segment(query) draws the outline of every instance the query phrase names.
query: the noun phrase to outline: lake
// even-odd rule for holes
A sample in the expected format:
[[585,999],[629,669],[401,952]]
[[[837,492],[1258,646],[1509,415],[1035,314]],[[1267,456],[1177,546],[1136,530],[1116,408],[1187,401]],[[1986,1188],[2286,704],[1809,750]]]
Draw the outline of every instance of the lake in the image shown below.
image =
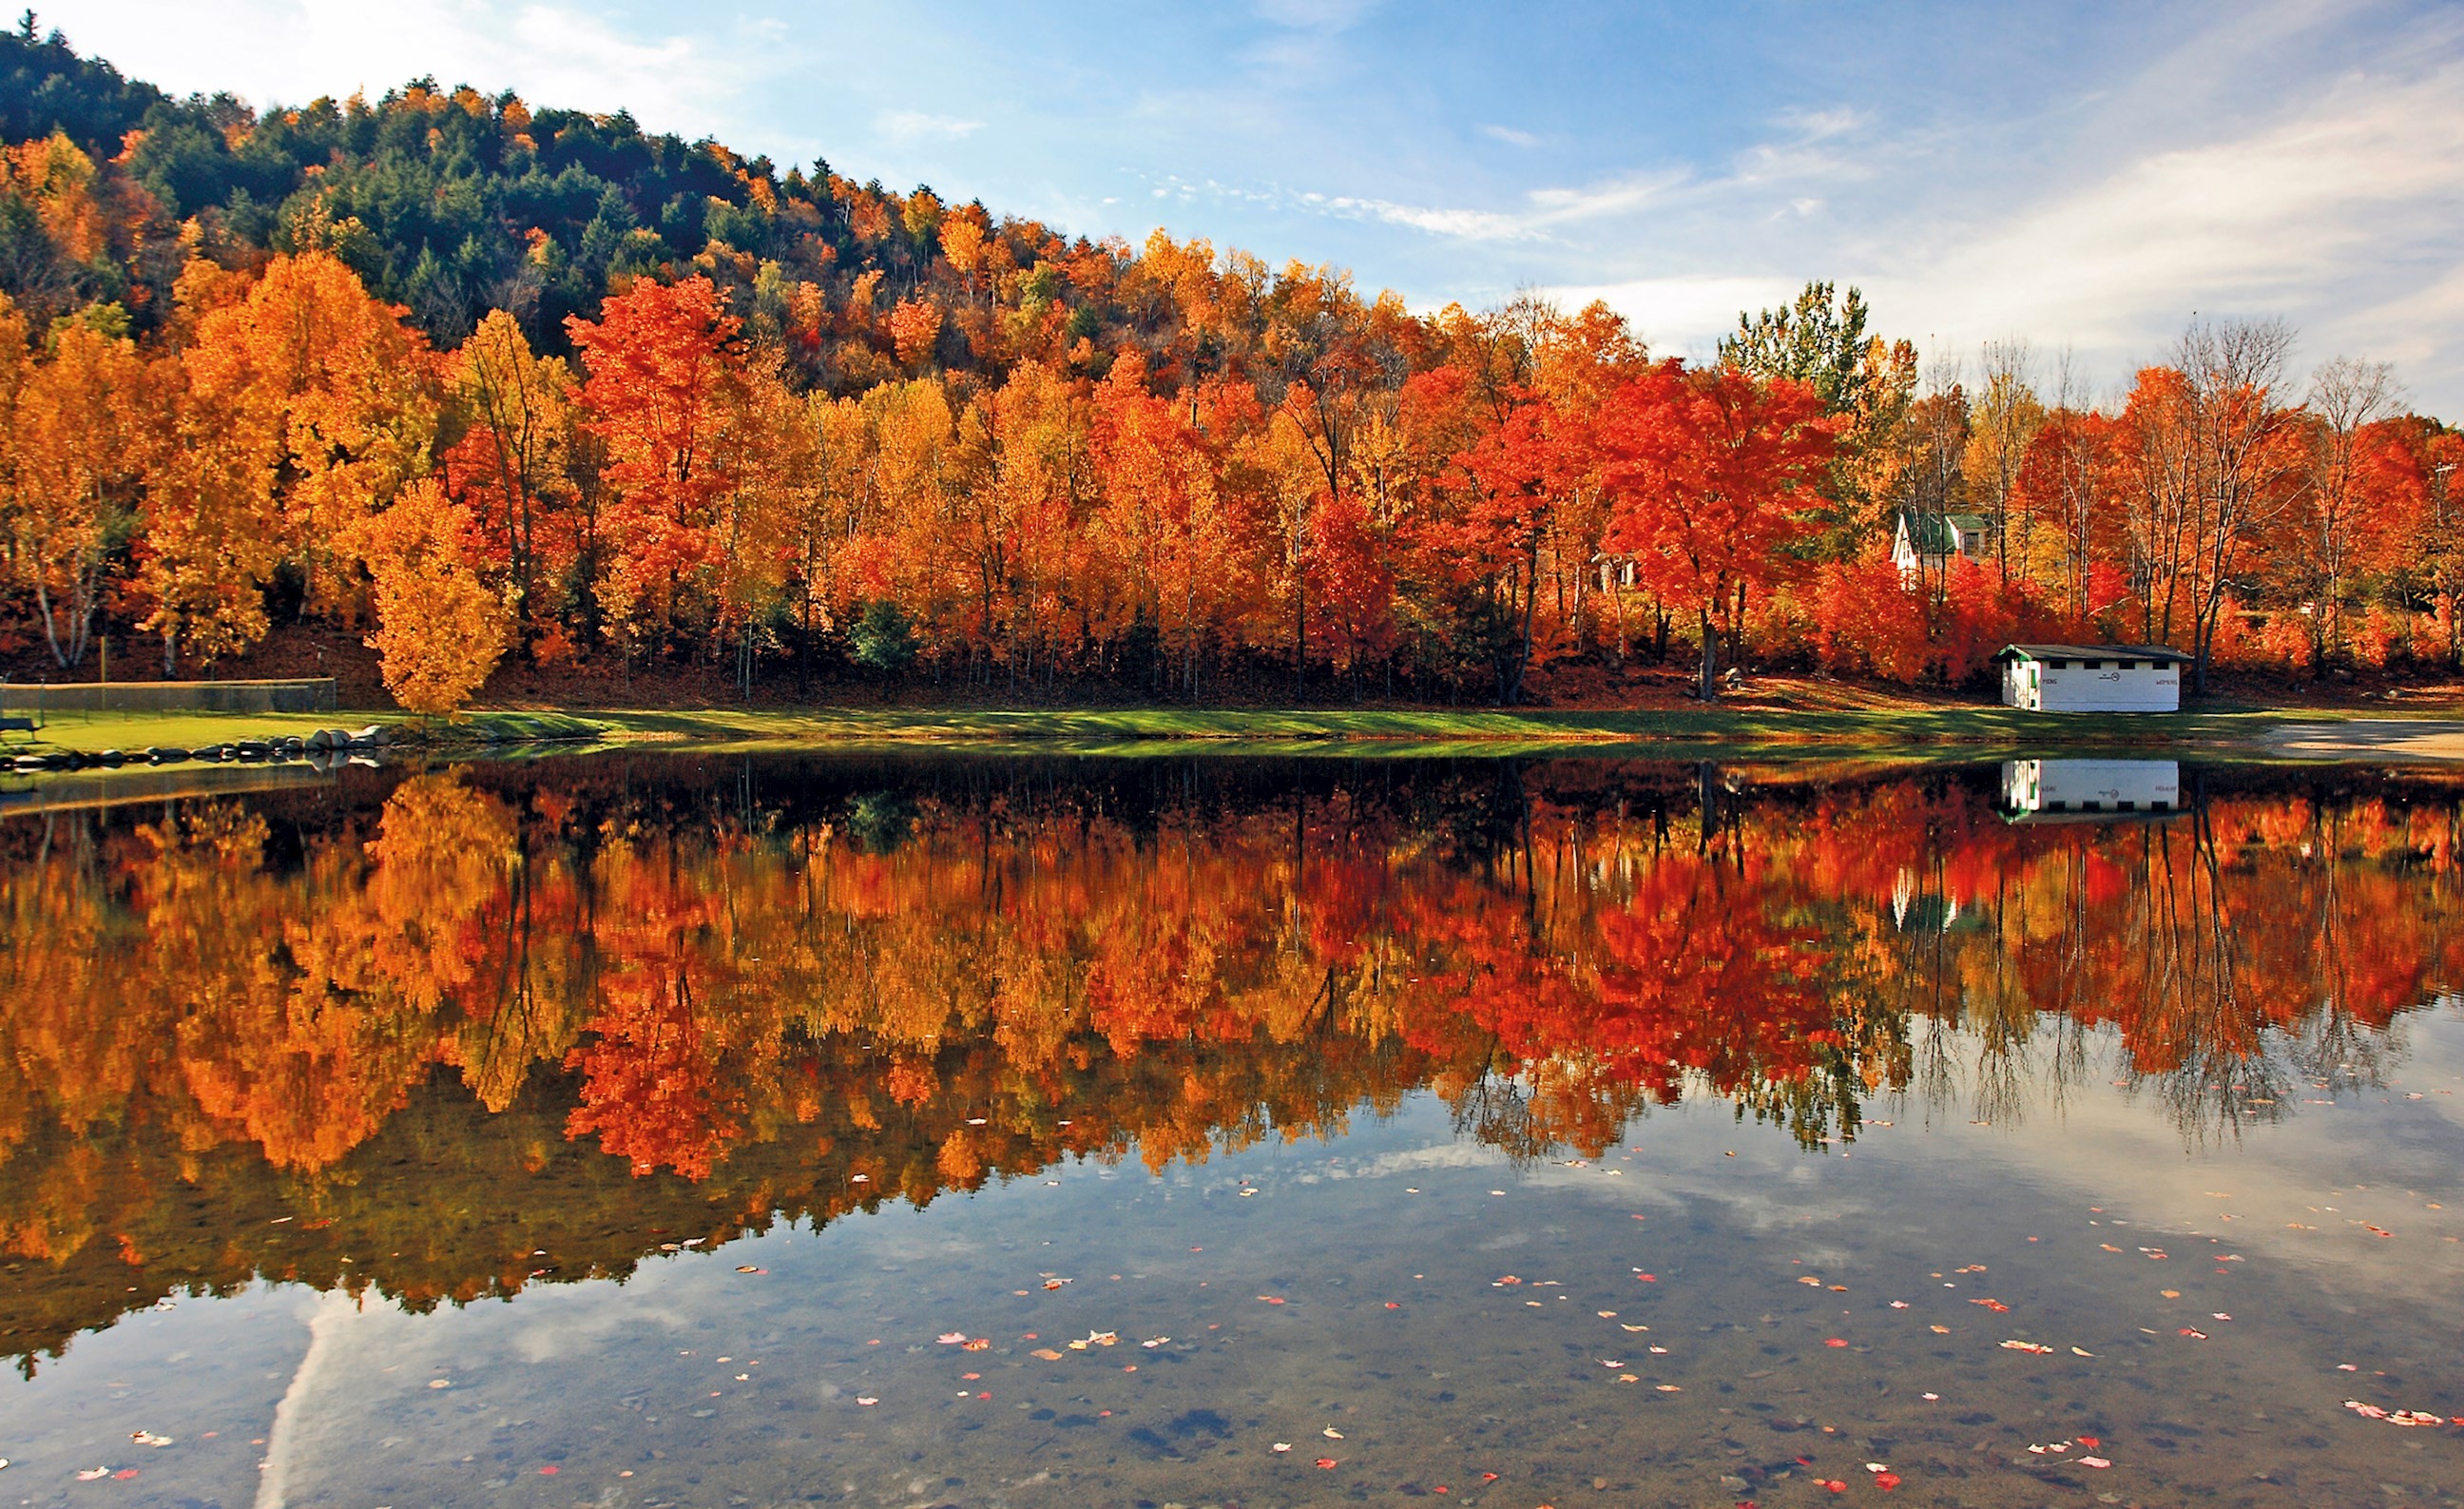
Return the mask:
[[1282,1505],[1421,1498],[1487,1505],[2451,1503],[2464,1497],[2464,780],[2436,772],[2057,761],[1908,769],[1810,763],[1731,766],[1612,759],[868,756],[595,756],[339,774],[263,790],[0,813],[0,1505]]

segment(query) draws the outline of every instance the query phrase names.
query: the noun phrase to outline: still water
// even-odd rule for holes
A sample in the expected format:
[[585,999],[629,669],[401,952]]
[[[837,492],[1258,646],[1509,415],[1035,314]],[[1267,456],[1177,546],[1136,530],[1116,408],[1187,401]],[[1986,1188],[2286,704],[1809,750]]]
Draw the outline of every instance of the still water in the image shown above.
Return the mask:
[[1440,762],[626,757],[345,775],[307,788],[0,817],[0,1505],[1272,1505],[1428,1498],[1488,1505],[2457,1503],[2464,1495],[2464,785],[2434,774],[2055,764],[1896,772],[1583,760]]

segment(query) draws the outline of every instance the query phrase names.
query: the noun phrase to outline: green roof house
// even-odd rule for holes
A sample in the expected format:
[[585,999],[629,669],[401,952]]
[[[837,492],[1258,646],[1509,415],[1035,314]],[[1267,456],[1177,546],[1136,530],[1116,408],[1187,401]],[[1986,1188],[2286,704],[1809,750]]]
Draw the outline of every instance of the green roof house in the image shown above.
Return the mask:
[[1892,559],[1911,587],[1925,572],[1944,570],[1954,557],[1980,561],[1991,546],[1995,527],[1991,519],[1986,515],[1903,510],[1897,517]]

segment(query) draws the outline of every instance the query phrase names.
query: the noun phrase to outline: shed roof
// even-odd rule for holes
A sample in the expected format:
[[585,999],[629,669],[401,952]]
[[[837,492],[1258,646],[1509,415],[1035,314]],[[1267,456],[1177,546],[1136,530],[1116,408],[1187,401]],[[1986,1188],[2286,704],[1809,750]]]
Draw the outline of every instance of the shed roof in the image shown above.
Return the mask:
[[1996,654],[1995,659],[2142,659],[2181,664],[2189,663],[2193,657],[2188,654],[2166,646],[2118,645],[2021,644],[2014,642]]
[[1958,552],[1958,534],[1983,535],[1991,531],[1991,521],[1983,515],[1903,510],[1901,515],[1902,526],[1907,530],[1912,547],[1924,554],[1947,555]]

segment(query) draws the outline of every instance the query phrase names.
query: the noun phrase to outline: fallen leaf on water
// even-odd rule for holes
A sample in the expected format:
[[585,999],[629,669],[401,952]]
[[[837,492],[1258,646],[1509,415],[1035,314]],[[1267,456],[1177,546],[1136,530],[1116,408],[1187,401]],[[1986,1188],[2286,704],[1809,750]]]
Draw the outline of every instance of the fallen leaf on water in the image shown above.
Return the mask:
[[2051,1353],[2054,1349],[2050,1346],[2019,1340],[2006,1340],[1999,1343],[2001,1348],[2038,1354]]
[[1326,1438],[1338,1440],[1344,1438],[1343,1433],[1329,1426],[1321,1431]]
[[1272,1444],[1271,1449],[1272,1453],[1283,1454],[1290,1452],[1292,1447],[1290,1442],[1277,1442]]
[[110,1475],[112,1470],[108,1465],[79,1471],[76,1476],[77,1480],[84,1481],[98,1480]]
[[879,1401],[877,1397],[871,1396],[858,1396],[855,1402],[860,1406],[867,1407],[877,1405]]
[[446,1379],[435,1379],[429,1381],[427,1387],[431,1389],[443,1389],[451,1387],[451,1381]]
[[965,1340],[962,1344],[962,1349],[971,1352],[988,1350],[991,1344],[988,1338],[974,1338]]
[[1658,1391],[1666,1392],[1678,1392],[1683,1390],[1680,1386],[1668,1385],[1663,1384],[1657,1387]]
[[2079,1465],[2094,1469],[2106,1469],[2112,1465],[2109,1460],[2099,1456],[2089,1455],[2079,1458]]
[[1636,1333],[1646,1332],[1650,1329],[1648,1325],[1631,1324],[1620,1322],[1620,1329],[1629,1333]]
[[1909,1308],[1909,1304],[1905,1301],[1895,1300],[1890,1302],[1889,1308],[1903,1310]]
[[2101,1437],[2083,1434],[2076,1438],[2079,1444],[2090,1450],[2098,1449],[2101,1444]]
[[938,1335],[935,1341],[940,1344],[960,1344],[966,1342],[967,1337],[961,1330]]
[[1171,1339],[1167,1336],[1158,1336],[1158,1337],[1144,1341],[1140,1343],[1143,1348],[1152,1349],[1160,1347],[1168,1343]]
[[1884,1471],[1876,1475],[1873,1480],[1878,1488],[1884,1492],[1894,1491],[1903,1481],[1901,1476],[1889,1471]]
[[2007,1313],[2010,1308],[2007,1304],[1992,1298],[1970,1298],[1969,1303],[1985,1307],[1996,1313]]
[[1836,1338],[1825,1339],[1824,1344],[1828,1347],[1844,1348],[1849,1344],[1845,1339]]
[[2084,1358],[2093,1358],[2096,1354],[2074,1345],[2070,1349],[2074,1355]]
[[2206,1333],[2191,1327],[2183,1327],[2178,1329],[2178,1334],[2187,1338],[2201,1340],[2209,1339]]
[[1818,1277],[1811,1276],[1800,1276],[1796,1281],[1804,1285],[1821,1287],[1821,1281]]
[[1933,1324],[1928,1328],[1935,1334],[1947,1335],[1951,1334],[1950,1328],[1945,1325]]
[[1049,1348],[1037,1348],[1030,1355],[1047,1361],[1055,1361],[1060,1360],[1063,1354],[1056,1350]]
[[2159,1291],[2162,1297],[2169,1299],[2180,1298],[2180,1291],[2167,1289]]

